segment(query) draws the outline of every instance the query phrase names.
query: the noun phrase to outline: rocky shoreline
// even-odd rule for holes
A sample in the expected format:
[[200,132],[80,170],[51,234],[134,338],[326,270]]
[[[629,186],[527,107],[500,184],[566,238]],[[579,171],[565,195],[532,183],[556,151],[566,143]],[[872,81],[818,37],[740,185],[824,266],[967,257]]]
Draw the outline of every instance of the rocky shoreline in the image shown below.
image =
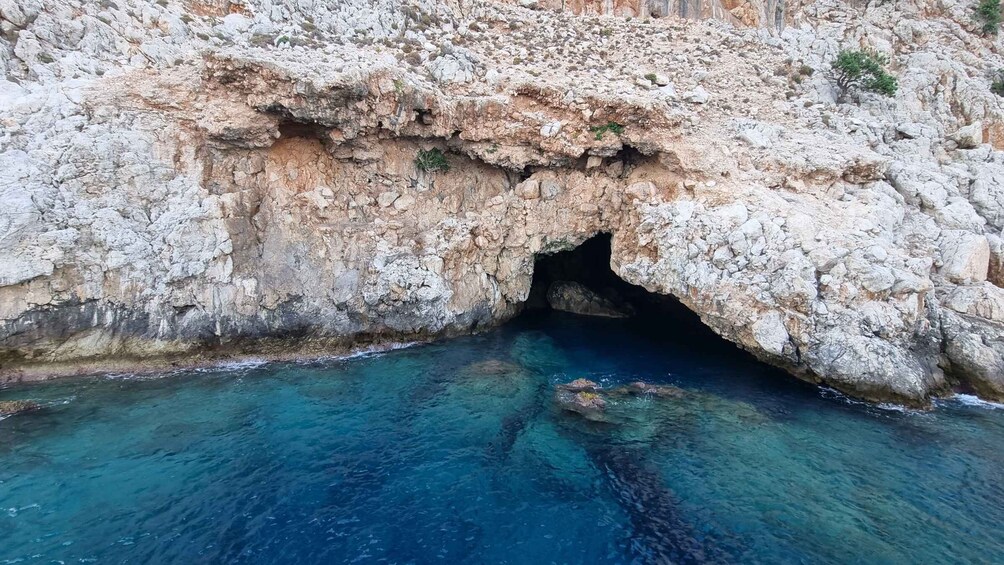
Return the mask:
[[[292,1],[217,0],[8,2],[0,0],[0,117],[0,198],[0,381],[40,378],[103,365],[200,360],[208,354],[239,352],[240,342],[282,345],[305,339],[323,349],[348,349],[381,336],[448,336],[489,328],[518,314],[530,291],[535,261],[603,233],[612,235],[610,269],[622,279],[656,294],[674,296],[719,335],[796,376],[866,400],[922,405],[954,388],[972,390],[987,400],[1004,400],[1004,242],[1004,117],[988,73],[1004,66],[999,39],[978,34],[963,3],[918,1],[853,8],[832,0],[791,8],[782,30],[756,27],[758,9],[705,22],[658,16],[626,2],[595,16],[588,2],[572,13],[492,2],[344,2],[311,8]],[[888,57],[900,89],[893,99],[864,94],[840,104],[826,69],[845,46],[874,48]]]

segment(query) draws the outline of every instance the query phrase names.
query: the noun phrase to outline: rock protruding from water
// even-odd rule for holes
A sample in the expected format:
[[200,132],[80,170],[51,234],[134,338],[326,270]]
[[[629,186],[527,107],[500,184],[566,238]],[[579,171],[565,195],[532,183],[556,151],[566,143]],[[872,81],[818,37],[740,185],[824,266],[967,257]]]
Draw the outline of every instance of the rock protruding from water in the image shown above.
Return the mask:
[[0,401],[0,417],[13,415],[38,410],[42,406],[35,402],[27,400],[14,400],[12,401]]
[[600,388],[598,384],[592,381],[580,378],[566,384],[557,385],[555,393],[555,401],[562,409],[577,413],[590,420],[601,420],[607,404],[606,400],[600,395]]
[[555,403],[564,410],[577,413],[590,420],[611,423],[621,423],[635,418],[639,411],[647,410],[643,401],[650,398],[659,400],[680,399],[691,396],[683,389],[670,385],[657,385],[638,381],[606,390],[592,380],[580,378],[569,383],[556,385],[555,390]]
[[629,310],[597,294],[579,283],[568,281],[556,281],[550,287],[547,294],[547,301],[553,309],[577,314],[613,318],[625,318],[630,316]]

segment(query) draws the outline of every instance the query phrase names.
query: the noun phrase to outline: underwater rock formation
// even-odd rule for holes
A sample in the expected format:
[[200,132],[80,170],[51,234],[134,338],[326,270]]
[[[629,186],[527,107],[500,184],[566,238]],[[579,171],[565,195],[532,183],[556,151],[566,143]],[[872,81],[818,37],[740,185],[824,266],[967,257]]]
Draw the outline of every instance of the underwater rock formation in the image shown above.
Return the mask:
[[655,470],[646,468],[642,454],[622,447],[597,444],[586,444],[586,450],[594,464],[603,472],[608,487],[630,518],[635,549],[642,563],[669,564],[724,563],[732,562],[709,540],[706,532],[700,532],[698,527],[685,519],[679,509],[681,503]]

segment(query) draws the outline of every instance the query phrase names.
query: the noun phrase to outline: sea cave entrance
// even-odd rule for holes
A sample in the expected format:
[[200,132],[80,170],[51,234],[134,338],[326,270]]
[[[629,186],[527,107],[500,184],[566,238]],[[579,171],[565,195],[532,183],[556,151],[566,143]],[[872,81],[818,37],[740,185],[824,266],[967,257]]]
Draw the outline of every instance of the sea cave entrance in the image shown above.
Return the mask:
[[[674,384],[699,387],[727,397],[751,395],[763,402],[782,394],[815,394],[814,385],[798,381],[783,371],[762,362],[738,345],[720,336],[703,323],[700,317],[674,296],[655,293],[621,279],[611,268],[611,235],[602,232],[572,249],[536,257],[530,293],[519,318],[523,327],[542,328],[570,344],[571,348],[587,348],[599,354],[622,359],[625,371],[639,370],[641,374],[660,371],[670,365]],[[600,313],[577,311],[592,300],[601,304]],[[647,365],[638,360],[659,357],[660,361]],[[580,290],[556,293],[562,287]],[[609,308],[616,316],[602,317]]]
[[630,318],[646,325],[658,324],[660,331],[686,336],[690,339],[711,339],[718,342],[723,341],[700,321],[699,316],[682,304],[676,297],[649,292],[645,288],[623,281],[611,268],[611,234],[601,233],[592,237],[573,249],[536,257],[530,294],[525,304],[525,313],[530,316],[556,310],[589,315]]

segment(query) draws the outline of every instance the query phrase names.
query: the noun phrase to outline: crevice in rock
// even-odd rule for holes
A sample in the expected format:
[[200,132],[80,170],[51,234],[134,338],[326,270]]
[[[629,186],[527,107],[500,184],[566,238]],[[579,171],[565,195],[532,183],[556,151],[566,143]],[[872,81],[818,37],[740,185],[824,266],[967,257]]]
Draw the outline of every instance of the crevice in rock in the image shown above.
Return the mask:
[[517,172],[518,177],[516,182],[514,184],[518,184],[529,179],[534,172],[530,166],[526,166],[521,170]]
[[432,125],[434,122],[434,118],[431,110],[425,109],[414,109],[414,120],[416,124],[423,125]]
[[296,121],[292,120],[285,120],[279,124],[280,139],[296,138],[311,139],[317,139],[323,141],[327,140],[327,129],[317,123]]
[[611,161],[619,161],[623,163],[625,170],[628,170],[632,167],[642,163],[651,158],[652,157],[646,155],[636,148],[630,145],[626,144],[615,155]]

